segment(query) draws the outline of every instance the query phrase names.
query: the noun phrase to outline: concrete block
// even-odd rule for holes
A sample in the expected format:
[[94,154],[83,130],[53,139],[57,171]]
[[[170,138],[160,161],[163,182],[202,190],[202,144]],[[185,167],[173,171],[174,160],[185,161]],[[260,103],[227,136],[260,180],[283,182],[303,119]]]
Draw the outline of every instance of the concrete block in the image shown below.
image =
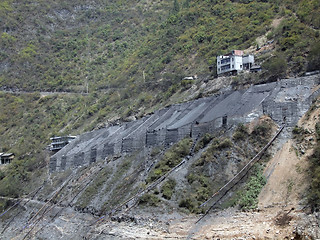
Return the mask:
[[65,170],[66,166],[67,159],[67,155],[66,157],[65,155],[61,157],[61,162],[60,169],[61,171]]
[[113,155],[115,152],[115,144],[113,144],[105,143],[103,149],[103,158],[105,158],[109,155]]
[[52,172],[56,171],[56,161],[57,161],[56,157],[51,157],[50,159],[49,168],[49,172]]
[[84,164],[84,152],[80,152],[78,153],[74,156],[73,165],[73,166],[78,167],[83,166]]
[[91,149],[90,156],[90,164],[96,162],[97,154],[97,148],[96,147],[92,147]]

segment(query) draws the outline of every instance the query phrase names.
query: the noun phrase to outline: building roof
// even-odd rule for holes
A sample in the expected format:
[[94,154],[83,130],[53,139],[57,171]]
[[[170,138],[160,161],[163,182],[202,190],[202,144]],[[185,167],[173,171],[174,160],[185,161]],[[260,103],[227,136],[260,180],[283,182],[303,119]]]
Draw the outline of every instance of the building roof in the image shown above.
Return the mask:
[[60,139],[65,138],[74,139],[77,137],[75,136],[58,136],[54,137],[51,137],[50,140]]
[[7,157],[14,156],[14,153],[0,153],[0,157]]
[[259,65],[254,65],[250,68],[253,69],[261,69],[261,66]]
[[243,51],[241,50],[233,50],[232,53],[234,55],[242,56],[243,55]]

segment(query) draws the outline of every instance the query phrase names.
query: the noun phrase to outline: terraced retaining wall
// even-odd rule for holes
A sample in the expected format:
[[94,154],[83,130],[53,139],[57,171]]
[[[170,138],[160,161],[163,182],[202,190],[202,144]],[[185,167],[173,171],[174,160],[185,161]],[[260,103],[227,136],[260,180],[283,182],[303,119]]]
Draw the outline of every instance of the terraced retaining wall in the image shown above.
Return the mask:
[[80,135],[74,140],[50,158],[50,172],[57,171],[62,171],[69,168],[74,168],[92,163],[101,160],[105,160],[109,157],[132,152],[148,147],[173,144],[188,136],[193,138],[206,133],[212,133],[219,128],[241,123],[247,123],[263,115],[268,115],[275,121],[280,124],[285,121],[288,126],[294,126],[298,120],[309,108],[314,100],[320,93],[319,87],[320,75],[314,75],[312,76],[288,79],[284,79],[276,82],[259,85],[254,85],[247,89],[235,91],[222,91],[215,96],[199,99],[181,104],[177,104],[157,111],[153,114],[131,122],[105,128]]

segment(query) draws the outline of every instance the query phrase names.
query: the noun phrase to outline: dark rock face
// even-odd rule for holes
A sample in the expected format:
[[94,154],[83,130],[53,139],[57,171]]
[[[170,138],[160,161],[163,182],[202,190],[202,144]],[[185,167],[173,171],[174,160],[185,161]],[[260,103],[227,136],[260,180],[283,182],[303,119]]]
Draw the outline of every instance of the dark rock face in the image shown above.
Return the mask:
[[230,91],[222,91],[220,95],[195,100],[190,102],[174,105],[157,111],[153,114],[134,121],[93,131],[79,136],[65,147],[50,158],[50,171],[62,171],[69,168],[74,168],[92,163],[96,161],[105,160],[108,156],[117,155],[133,152],[148,147],[173,144],[186,137],[190,137],[195,138],[202,134],[213,132],[222,127],[225,127],[242,122],[243,123],[249,122],[263,115],[269,115],[273,120],[279,124],[285,123],[289,126],[294,126],[298,120],[308,109],[320,92],[317,88],[320,81],[320,75],[311,76],[291,79],[286,79],[276,82],[265,84],[252,86],[246,90]]

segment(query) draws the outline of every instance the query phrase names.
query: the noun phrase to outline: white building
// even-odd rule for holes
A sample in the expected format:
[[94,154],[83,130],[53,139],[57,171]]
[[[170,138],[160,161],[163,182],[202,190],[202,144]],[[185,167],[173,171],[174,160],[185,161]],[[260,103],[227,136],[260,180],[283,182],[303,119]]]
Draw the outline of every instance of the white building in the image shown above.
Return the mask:
[[224,55],[217,56],[217,71],[218,75],[226,73],[235,74],[236,74],[241,71],[246,70],[250,70],[254,63],[254,55],[243,55],[243,51],[239,50],[233,50],[231,53]]

